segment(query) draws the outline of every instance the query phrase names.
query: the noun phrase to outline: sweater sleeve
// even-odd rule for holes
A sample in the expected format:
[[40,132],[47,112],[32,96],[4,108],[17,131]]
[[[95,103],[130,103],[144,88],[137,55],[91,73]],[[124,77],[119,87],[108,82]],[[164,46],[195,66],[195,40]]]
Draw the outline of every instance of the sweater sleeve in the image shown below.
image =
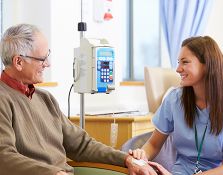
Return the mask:
[[108,146],[97,141],[93,138],[88,135],[86,131],[75,125],[62,113],[57,102],[56,101],[53,96],[51,96],[52,102],[53,100],[54,105],[57,109],[59,115],[61,119],[63,136],[63,144],[66,151],[67,157],[75,161],[84,161],[111,164],[125,167],[125,159],[127,155],[127,154],[121,151],[113,149],[112,147]]
[[15,133],[13,127],[13,115],[16,111],[14,109],[12,101],[8,98],[4,96],[3,98],[1,95],[0,106],[0,163],[0,174],[3,175],[22,175],[26,174],[39,175],[55,175],[56,173],[57,172],[61,170],[60,168],[49,165],[27,157],[21,154],[17,151],[16,144],[16,140]]
[[77,126],[73,124],[64,116],[65,117],[62,117],[63,128],[64,142],[64,146],[68,157],[73,160],[78,161],[85,161],[103,163],[116,165],[125,167],[125,158],[127,154],[118,150],[116,150],[111,147],[101,143],[97,141],[91,137],[83,130]]

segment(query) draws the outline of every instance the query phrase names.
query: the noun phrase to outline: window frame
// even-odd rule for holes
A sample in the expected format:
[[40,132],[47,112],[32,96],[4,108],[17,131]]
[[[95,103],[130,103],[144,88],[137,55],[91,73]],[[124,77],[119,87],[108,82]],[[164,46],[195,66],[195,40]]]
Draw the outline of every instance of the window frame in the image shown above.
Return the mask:
[[[135,78],[134,71],[135,67],[134,66],[134,16],[133,1],[135,0],[129,0],[127,3],[128,11],[127,9],[128,14],[127,23],[127,29],[128,37],[126,45],[127,43],[127,51],[126,56],[127,54],[126,63],[127,63],[126,67],[124,71],[125,71],[123,79],[123,81],[144,81],[140,79],[136,77]],[[161,67],[161,34],[161,26],[160,13],[158,12],[159,25],[158,38],[158,51],[159,49],[158,58],[158,63],[157,67]],[[146,64],[145,65],[146,67]],[[143,68],[142,69],[143,71]]]

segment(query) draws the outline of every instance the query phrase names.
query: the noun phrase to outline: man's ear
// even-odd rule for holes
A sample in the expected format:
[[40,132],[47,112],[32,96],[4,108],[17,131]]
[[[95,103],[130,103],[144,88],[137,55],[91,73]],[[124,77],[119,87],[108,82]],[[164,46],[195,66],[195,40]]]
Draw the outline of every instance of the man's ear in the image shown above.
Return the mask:
[[14,67],[19,71],[21,71],[23,67],[23,60],[21,56],[16,55],[16,57],[15,55],[12,59],[13,67]]

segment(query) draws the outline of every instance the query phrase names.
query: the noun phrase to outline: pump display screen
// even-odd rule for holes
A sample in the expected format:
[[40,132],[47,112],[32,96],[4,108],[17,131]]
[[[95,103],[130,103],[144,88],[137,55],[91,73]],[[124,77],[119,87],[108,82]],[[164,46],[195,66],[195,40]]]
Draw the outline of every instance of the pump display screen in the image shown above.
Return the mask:
[[100,57],[112,57],[113,55],[114,54],[110,51],[100,51],[99,54]]
[[105,69],[109,69],[109,61],[101,61],[101,68]]

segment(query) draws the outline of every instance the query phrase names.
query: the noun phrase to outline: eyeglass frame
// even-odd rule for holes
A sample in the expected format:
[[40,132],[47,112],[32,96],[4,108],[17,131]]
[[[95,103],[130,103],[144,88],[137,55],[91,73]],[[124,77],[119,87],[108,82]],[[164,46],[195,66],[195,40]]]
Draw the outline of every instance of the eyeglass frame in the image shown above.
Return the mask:
[[42,64],[44,64],[44,63],[48,58],[50,55],[51,51],[49,48],[47,56],[43,58],[36,57],[25,55],[20,54],[19,56],[24,57],[30,58],[38,61],[42,61]]

